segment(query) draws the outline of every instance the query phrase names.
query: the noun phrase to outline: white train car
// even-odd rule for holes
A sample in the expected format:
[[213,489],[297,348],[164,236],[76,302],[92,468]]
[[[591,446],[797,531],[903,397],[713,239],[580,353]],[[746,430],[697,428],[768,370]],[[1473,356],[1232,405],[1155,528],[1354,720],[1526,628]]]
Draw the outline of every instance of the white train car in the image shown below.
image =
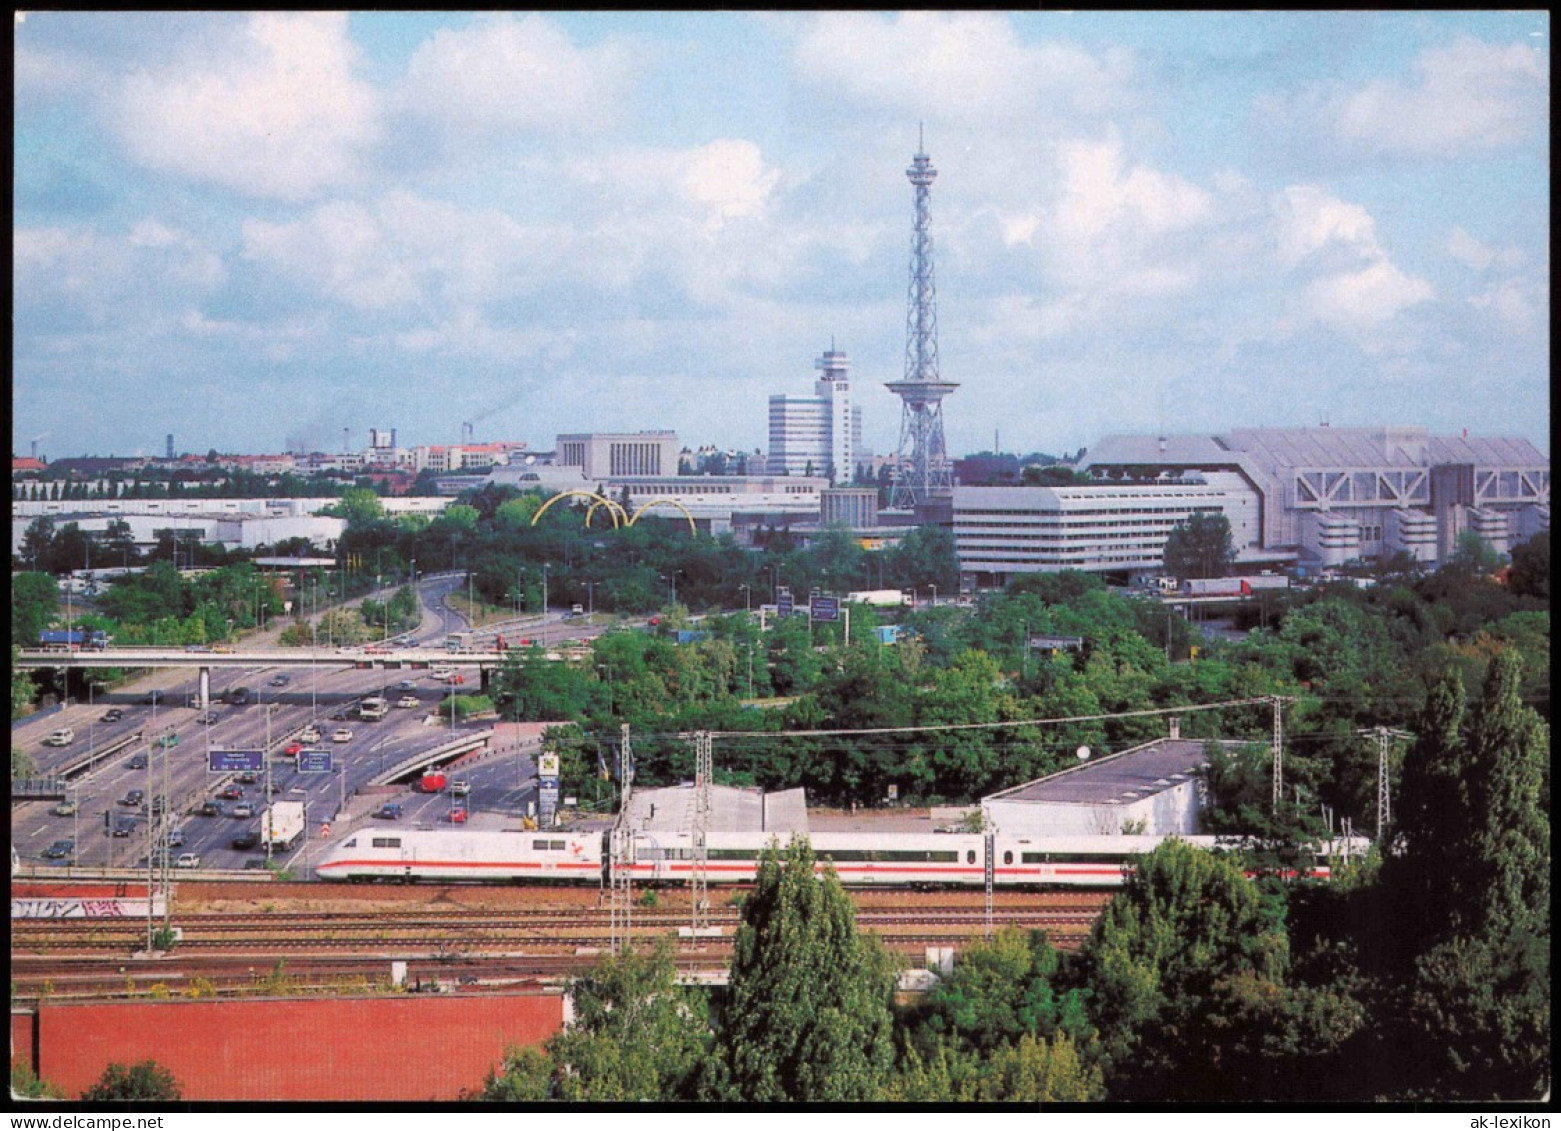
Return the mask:
[[600,883],[603,873],[602,836],[597,833],[444,831],[365,827],[327,851],[314,870],[320,880],[429,880],[463,882],[514,882],[519,881]]
[[[853,886],[899,886],[909,884],[983,886],[985,881],[985,838],[979,834],[849,833],[814,832],[809,839],[821,867],[830,862],[843,882]],[[686,833],[636,832],[631,872],[637,882],[688,883],[695,867],[692,837]],[[760,853],[774,841],[784,848],[791,838],[773,833],[710,833],[707,838],[705,871],[708,883],[742,883],[754,880]]]

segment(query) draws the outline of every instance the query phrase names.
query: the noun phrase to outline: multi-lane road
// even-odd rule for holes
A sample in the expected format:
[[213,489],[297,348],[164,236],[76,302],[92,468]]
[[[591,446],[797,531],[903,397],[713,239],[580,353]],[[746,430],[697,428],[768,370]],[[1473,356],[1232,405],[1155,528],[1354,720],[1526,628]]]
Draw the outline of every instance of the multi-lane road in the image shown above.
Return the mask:
[[[437,680],[427,670],[362,668],[356,664],[382,655],[320,653],[308,667],[265,665],[212,670],[210,707],[196,704],[198,654],[188,657],[189,668],[164,668],[106,695],[12,725],[12,744],[34,758],[42,775],[79,765],[90,752],[122,747],[73,775],[66,799],[76,810],[56,799],[12,803],[12,843],[21,863],[43,866],[136,867],[149,853],[149,799],[166,794],[182,841],[171,853],[197,855],[203,868],[239,869],[263,865],[264,849],[234,849],[233,840],[258,829],[268,792],[264,773],[251,783],[207,770],[212,749],[265,750],[273,798],[307,803],[308,829],[298,849],[278,858],[300,875],[307,871],[307,852],[339,838],[349,820],[357,824],[386,801],[403,805],[402,824],[450,825],[452,809],[465,808],[472,824],[515,824],[535,797],[534,747],[460,763],[450,777],[470,787],[469,795],[416,793],[410,783],[386,787],[376,784],[391,769],[420,753],[490,729],[492,722],[458,723],[444,706],[450,692],[470,689]],[[415,638],[426,647],[441,646],[448,632],[467,627],[443,600],[460,581],[449,579],[419,586],[425,614]],[[332,772],[301,774],[287,748],[313,726],[321,735],[304,747],[331,752]],[[356,705],[366,695],[383,695],[394,705],[384,720],[362,721]],[[229,786],[243,789],[242,797],[224,800],[222,815],[200,815],[201,805]],[[72,728],[76,737],[64,747],[44,745],[44,738],[59,728]],[[74,841],[73,854],[50,860],[43,853],[62,838]],[[251,690],[247,704],[229,706],[220,700],[237,685]],[[566,628],[553,624],[549,634],[591,635],[590,627]],[[142,791],[141,804],[123,804],[132,789]],[[233,815],[236,806],[252,805],[254,815]]]

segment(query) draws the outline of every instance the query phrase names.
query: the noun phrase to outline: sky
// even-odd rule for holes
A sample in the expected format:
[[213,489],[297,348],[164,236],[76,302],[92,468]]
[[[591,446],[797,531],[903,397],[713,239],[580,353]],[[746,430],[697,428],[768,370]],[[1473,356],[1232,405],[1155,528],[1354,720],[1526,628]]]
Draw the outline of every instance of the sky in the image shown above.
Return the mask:
[[92,13],[45,10],[15,18],[13,453],[49,456],[162,454],[167,432],[180,452],[361,449],[371,428],[395,428],[402,446],[512,439],[549,451],[558,432],[674,429],[686,447],[767,448],[768,396],[812,394],[816,359],[831,346],[847,354],[868,448],[897,449],[902,405],[883,385],[904,377],[914,197],[904,173],[921,140],[938,174],[930,196],[940,376],[959,385],[942,405],[948,450],[1071,453],[1110,433],[1215,432],[1235,427],[1425,425],[1435,434],[1521,435],[1549,453],[1549,14],[1544,12],[1127,13],[1005,12]]

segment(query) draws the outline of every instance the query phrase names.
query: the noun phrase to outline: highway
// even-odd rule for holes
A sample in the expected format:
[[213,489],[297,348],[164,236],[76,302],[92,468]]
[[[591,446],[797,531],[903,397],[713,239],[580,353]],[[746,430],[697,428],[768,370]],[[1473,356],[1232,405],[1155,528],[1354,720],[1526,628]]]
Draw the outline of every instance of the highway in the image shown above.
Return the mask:
[[[514,827],[535,797],[535,745],[468,759],[450,777],[470,785],[469,797],[414,792],[410,783],[380,787],[373,781],[402,761],[463,736],[488,733],[493,720],[458,724],[443,706],[450,692],[475,690],[472,674],[457,688],[430,676],[433,664],[469,665],[498,661],[498,653],[449,654],[434,646],[466,624],[443,600],[460,579],[439,579],[418,586],[424,614],[413,645],[399,651],[426,659],[427,666],[386,667],[394,652],[315,652],[250,646],[232,653],[175,653],[181,666],[168,665],[117,691],[12,724],[12,744],[34,758],[43,776],[82,764],[87,754],[139,737],[75,774],[69,794],[77,813],[56,815],[57,800],[19,802],[12,805],[12,841],[22,863],[51,867],[66,875],[73,859],[43,860],[42,853],[58,838],[75,841],[74,862],[84,867],[135,867],[149,852],[148,804],[121,805],[130,790],[141,790],[147,800],[165,791],[184,841],[171,854],[196,853],[204,868],[238,869],[264,867],[264,850],[232,848],[233,838],[258,828],[267,793],[264,774],[252,782],[207,770],[211,749],[266,750],[274,798],[306,802],[309,828],[297,851],[275,861],[305,879],[309,852],[340,838],[344,813],[357,823],[387,800],[403,805],[402,825],[449,826],[452,809],[465,806],[475,827]],[[312,725],[321,736],[304,747],[330,753],[333,773],[300,773],[287,749]],[[242,797],[224,801],[225,810],[247,802],[255,807],[254,816],[201,816],[200,806],[230,784],[243,790]],[[227,662],[211,673],[212,704],[207,711],[195,706],[196,665],[218,658]],[[393,706],[385,719],[369,722],[357,718],[357,701],[369,694],[387,697]],[[43,745],[44,737],[61,726],[75,729],[75,740],[62,748]],[[220,698],[239,685],[250,689],[249,703],[229,706]],[[596,630],[579,624],[556,634],[593,635]],[[409,696],[417,699],[416,707],[394,706]],[[71,655],[72,665],[95,654]],[[343,727],[351,736],[332,741]]]

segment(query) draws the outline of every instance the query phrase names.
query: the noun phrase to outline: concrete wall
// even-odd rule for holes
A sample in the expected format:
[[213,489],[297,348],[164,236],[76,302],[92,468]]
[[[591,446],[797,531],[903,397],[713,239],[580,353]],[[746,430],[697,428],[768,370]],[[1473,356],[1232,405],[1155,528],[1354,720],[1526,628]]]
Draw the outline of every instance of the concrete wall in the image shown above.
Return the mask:
[[540,1044],[563,1026],[564,1006],[561,993],[404,995],[354,998],[264,999],[67,1004],[43,1003],[34,1015],[12,1015],[12,1063],[29,1058],[36,1038],[38,1075],[75,1097],[94,1083],[110,1061],[131,1064],[151,1058],[174,1073],[185,1100],[394,1101],[447,1101],[481,1087],[486,1073],[500,1062],[507,1046]]

